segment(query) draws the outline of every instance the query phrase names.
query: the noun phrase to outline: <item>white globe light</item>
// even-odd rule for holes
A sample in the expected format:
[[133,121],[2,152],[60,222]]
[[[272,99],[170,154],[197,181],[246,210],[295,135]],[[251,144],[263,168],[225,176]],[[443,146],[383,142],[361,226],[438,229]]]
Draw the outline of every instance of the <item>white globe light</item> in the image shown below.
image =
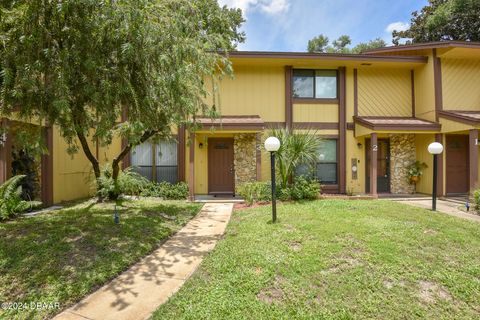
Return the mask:
[[278,149],[280,148],[280,142],[278,138],[274,137],[271,137],[267,138],[264,145],[266,150],[270,152],[274,152],[279,150]]
[[441,154],[443,151],[443,145],[437,142],[432,142],[434,143],[429,144],[428,148],[428,152],[431,154]]

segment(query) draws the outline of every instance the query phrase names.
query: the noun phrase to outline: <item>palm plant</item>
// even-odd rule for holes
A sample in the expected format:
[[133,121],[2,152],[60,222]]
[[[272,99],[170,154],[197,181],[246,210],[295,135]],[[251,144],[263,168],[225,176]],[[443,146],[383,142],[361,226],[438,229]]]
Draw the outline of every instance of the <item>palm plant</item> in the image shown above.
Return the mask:
[[21,183],[24,178],[25,180],[25,175],[18,175],[11,178],[5,182],[0,186],[0,220],[4,220],[38,206],[42,203],[35,201],[26,201],[22,199],[22,190]]
[[318,151],[321,145],[322,141],[314,132],[309,130],[302,132],[294,132],[288,129],[272,129],[269,134],[278,138],[281,144],[280,148],[276,153],[276,161],[281,187],[286,188],[289,182],[289,178],[293,175],[296,167],[303,164],[312,164],[318,160]]

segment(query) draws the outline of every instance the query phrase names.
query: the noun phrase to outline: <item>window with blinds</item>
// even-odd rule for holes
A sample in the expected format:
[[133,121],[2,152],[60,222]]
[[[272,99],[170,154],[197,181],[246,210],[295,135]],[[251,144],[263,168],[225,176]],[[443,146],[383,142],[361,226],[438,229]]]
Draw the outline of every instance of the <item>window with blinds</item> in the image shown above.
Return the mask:
[[164,181],[172,183],[178,182],[178,170],[177,147],[177,143],[175,142],[164,141],[157,144],[146,142],[135,147],[131,154],[131,160],[132,170],[138,173],[151,181],[160,182]]

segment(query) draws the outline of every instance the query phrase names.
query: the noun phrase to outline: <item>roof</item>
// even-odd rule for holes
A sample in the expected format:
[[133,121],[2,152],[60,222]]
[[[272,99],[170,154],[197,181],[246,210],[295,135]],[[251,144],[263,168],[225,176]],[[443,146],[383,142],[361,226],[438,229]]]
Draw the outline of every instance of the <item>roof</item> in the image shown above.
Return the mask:
[[450,110],[447,110],[443,111],[439,111],[439,116],[445,118],[456,121],[468,124],[480,124],[480,111],[466,111]]
[[208,129],[233,130],[254,130],[259,131],[265,129],[265,124],[263,120],[260,116],[256,115],[246,115],[242,116],[223,116],[219,118],[200,117],[195,120],[202,125],[202,129]]
[[466,41],[436,41],[438,42],[433,42],[410,44],[384,47],[380,48],[367,50],[362,53],[365,55],[374,55],[378,53],[383,53],[392,52],[390,53],[405,51],[409,51],[426,49],[453,48],[467,48],[480,49],[480,42]]
[[335,60],[367,62],[373,62],[377,61],[386,62],[404,62],[427,63],[429,58],[422,56],[390,56],[366,54],[350,54],[328,53],[319,53],[297,52],[276,52],[254,51],[232,51],[227,54],[231,58],[264,58],[273,59],[298,59],[321,60]]
[[417,118],[409,117],[387,117],[357,116],[353,118],[355,122],[359,124],[370,129],[378,131],[390,130],[397,131],[408,131],[412,130],[421,131],[433,131],[440,130],[441,126],[440,124]]

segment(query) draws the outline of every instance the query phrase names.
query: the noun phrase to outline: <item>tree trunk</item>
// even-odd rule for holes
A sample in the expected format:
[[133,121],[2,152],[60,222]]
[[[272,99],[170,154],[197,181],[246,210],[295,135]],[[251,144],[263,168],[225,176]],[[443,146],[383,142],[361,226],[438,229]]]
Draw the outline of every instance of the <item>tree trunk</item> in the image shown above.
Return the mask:
[[100,170],[100,166],[98,161],[91,151],[86,138],[84,134],[82,133],[77,132],[77,136],[79,140],[85,155],[86,155],[87,159],[91,162],[96,179],[100,178],[101,174]]

